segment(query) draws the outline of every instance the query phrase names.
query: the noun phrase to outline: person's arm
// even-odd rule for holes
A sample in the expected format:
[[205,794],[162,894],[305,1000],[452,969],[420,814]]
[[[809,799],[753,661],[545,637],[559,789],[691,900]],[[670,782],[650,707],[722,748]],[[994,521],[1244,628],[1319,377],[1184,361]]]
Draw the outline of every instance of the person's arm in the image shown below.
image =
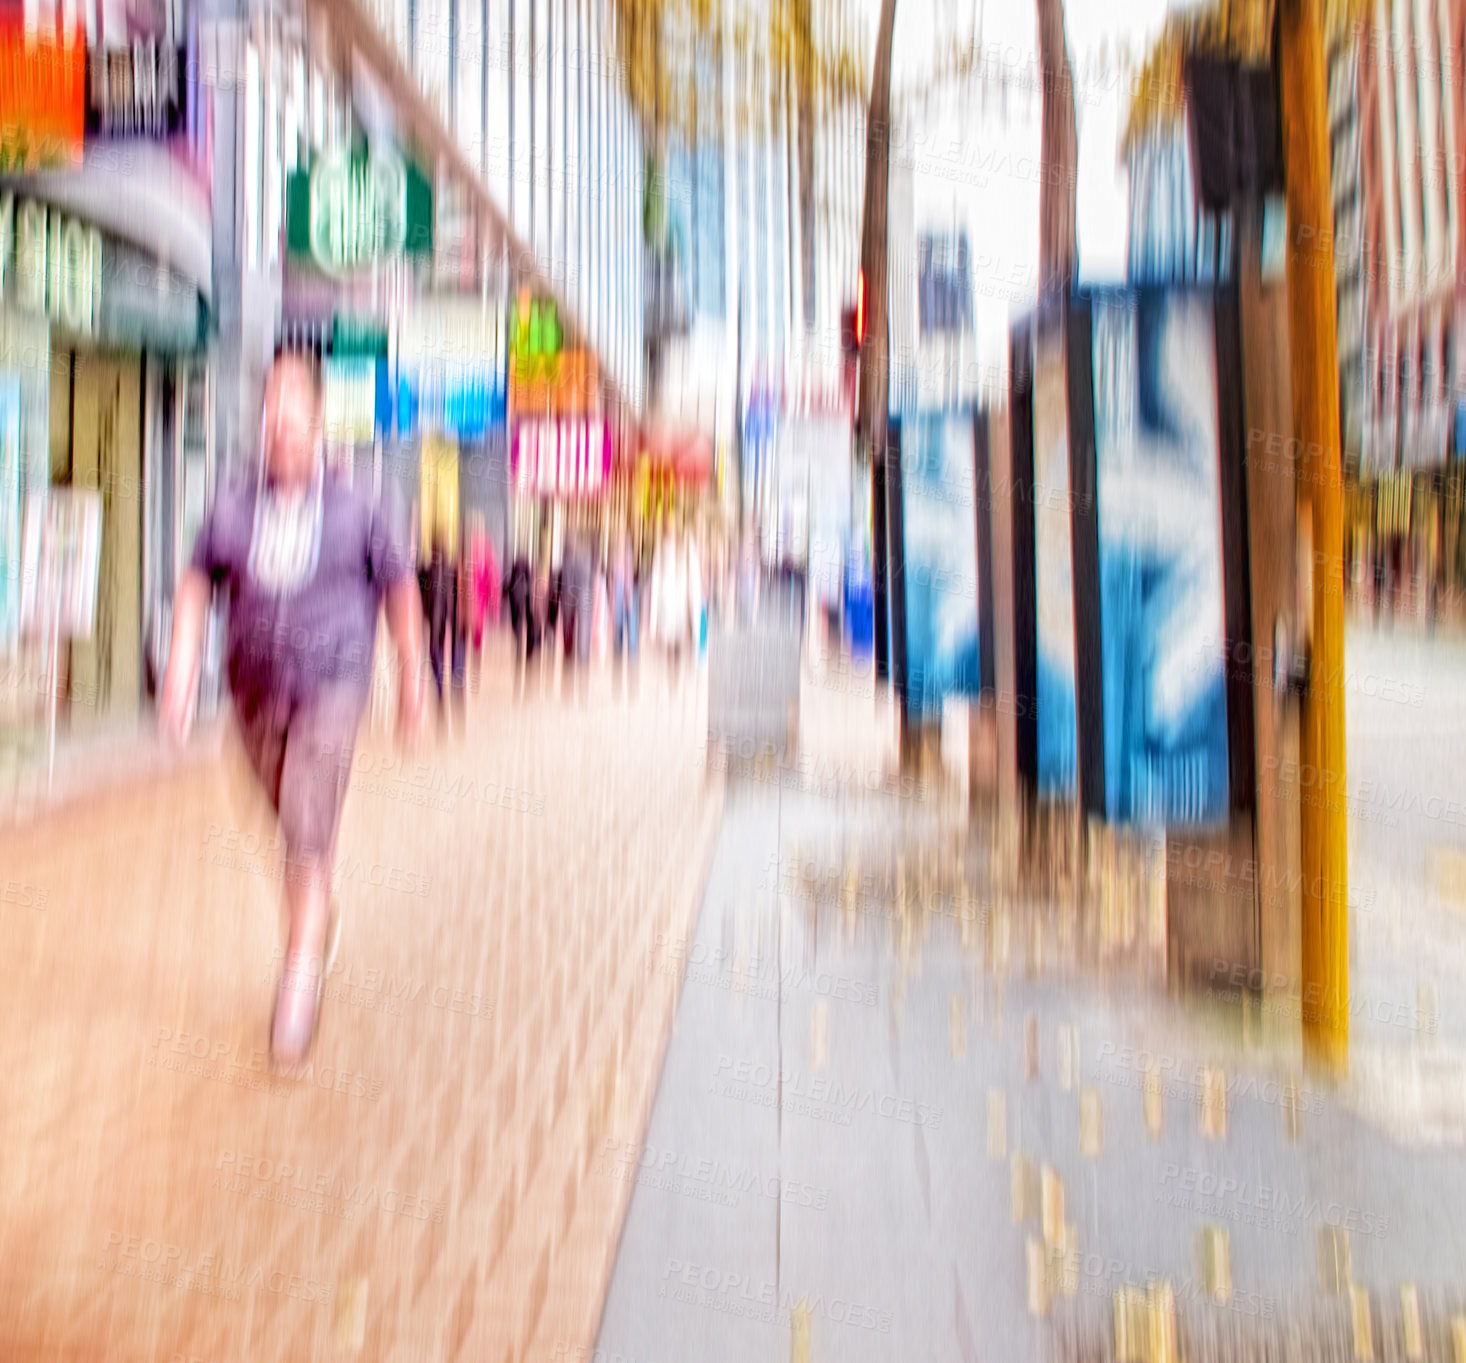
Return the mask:
[[159,717],[165,735],[180,745],[187,740],[192,725],[194,706],[202,656],[203,639],[212,589],[209,577],[199,567],[191,566],[182,575],[175,593],[171,647],[160,700]]
[[398,580],[386,593],[384,605],[388,629],[399,658],[401,674],[401,688],[399,710],[400,727],[404,737],[412,737],[422,708],[421,643],[423,632],[420,595],[414,576],[408,575]]

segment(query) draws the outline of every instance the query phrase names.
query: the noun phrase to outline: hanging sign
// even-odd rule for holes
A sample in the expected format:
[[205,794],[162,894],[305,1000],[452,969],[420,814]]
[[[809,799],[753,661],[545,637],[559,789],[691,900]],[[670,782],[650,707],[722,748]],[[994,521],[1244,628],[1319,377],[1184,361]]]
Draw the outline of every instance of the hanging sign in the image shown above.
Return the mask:
[[288,190],[287,235],[290,252],[311,258],[324,272],[342,275],[402,255],[432,255],[432,188],[418,170],[393,152],[376,150],[369,156],[328,156],[291,175]]
[[165,41],[137,38],[128,45],[111,45],[93,49],[88,60],[85,122],[86,134],[105,137],[118,136],[166,137],[178,134],[184,128],[185,110],[184,86],[181,76],[186,61],[183,50]]
[[513,357],[522,364],[535,360],[551,359],[560,355],[563,348],[563,331],[559,323],[557,307],[553,300],[535,300],[528,291],[522,291],[511,313],[510,330]]
[[599,418],[576,417],[522,422],[516,427],[512,454],[514,485],[521,496],[582,498],[601,496],[610,482],[611,448],[608,425]]
[[13,192],[0,192],[0,303],[49,317],[54,322],[84,336],[96,335],[101,312],[103,265],[101,232],[74,218],[32,200],[17,199]]
[[86,68],[86,48],[79,28],[70,38],[55,39],[26,32],[20,5],[0,19],[0,172],[19,173],[80,163],[82,155]]
[[597,374],[592,356],[585,350],[561,351],[553,356],[522,357],[511,350],[509,370],[510,407],[515,416],[546,416],[560,414],[583,414],[597,407]]
[[597,405],[597,374],[593,356],[584,349],[565,350],[563,331],[554,300],[535,299],[526,291],[521,294],[510,315],[508,381],[510,410],[517,416],[551,416],[561,414],[579,414],[594,410]]

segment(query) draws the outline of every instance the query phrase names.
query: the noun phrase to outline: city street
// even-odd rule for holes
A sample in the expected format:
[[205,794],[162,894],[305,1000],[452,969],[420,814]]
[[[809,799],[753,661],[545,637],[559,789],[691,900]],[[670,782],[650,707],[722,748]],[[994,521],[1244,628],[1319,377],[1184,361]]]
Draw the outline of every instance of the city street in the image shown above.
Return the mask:
[[[707,763],[702,700],[650,667],[629,695],[601,672],[580,697],[533,676],[519,699],[504,656],[490,662],[464,745],[443,736],[401,766],[381,733],[364,735],[343,833],[337,895],[350,914],[310,1073],[286,1082],[265,1068],[266,1023],[280,945],[270,829],[230,749],[7,832],[0,936],[13,969],[0,1037],[16,1097],[0,1118],[5,1204],[0,1350],[7,1359],[573,1359],[1106,1358],[1117,1287],[1169,1281],[1186,1358],[1220,1358],[1300,1317],[1344,1339],[1349,1305],[1329,1291],[1321,1263],[1337,1252],[1373,1299],[1375,1333],[1398,1328],[1402,1286],[1415,1285],[1432,1339],[1461,1305],[1466,1126],[1457,916],[1466,902],[1466,829],[1443,812],[1466,788],[1445,757],[1461,734],[1461,641],[1353,633],[1349,661],[1353,874],[1354,1042],[1351,1080],[1334,1090],[1302,1074],[1223,1017],[1169,997],[1156,966],[1157,897],[1131,866],[1123,889],[1056,902],[1025,893],[982,819],[948,785],[893,776],[890,718],[859,675],[806,675],[797,759]],[[1391,791],[1393,825],[1366,818],[1371,785]],[[1226,1231],[1226,1253],[1206,1258],[1207,1228]]]
[[[687,971],[674,1034],[644,1145],[597,1150],[605,1176],[636,1183],[596,1356],[636,1363],[747,1359],[1013,1359],[1112,1357],[1114,1291],[1156,1277],[1172,1284],[1184,1359],[1231,1359],[1297,1320],[1349,1350],[1349,1314],[1323,1264],[1340,1256],[1373,1299],[1374,1331],[1399,1331],[1402,1286],[1415,1285],[1428,1337],[1448,1356],[1448,1315],[1463,1303],[1466,1107],[1459,925],[1466,887],[1433,886],[1432,873],[1466,846],[1466,829],[1413,806],[1466,798],[1466,776],[1449,759],[1463,741],[1462,642],[1356,633],[1350,637],[1349,727],[1353,841],[1353,1078],[1335,1091],[1277,1059],[1229,1019],[1171,999],[1144,963],[1145,908],[1133,905],[1130,965],[1092,897],[1068,909],[1018,893],[977,823],[970,837],[941,805],[910,797],[854,805],[749,779],[731,782],[707,894],[694,936],[665,946],[654,967]],[[1376,789],[1404,792],[1389,827],[1364,818]],[[971,890],[943,891],[939,867],[963,856]],[[1226,1232],[1228,1253],[1206,1258],[1207,1228]],[[1226,1282],[1225,1306],[1207,1299]]]

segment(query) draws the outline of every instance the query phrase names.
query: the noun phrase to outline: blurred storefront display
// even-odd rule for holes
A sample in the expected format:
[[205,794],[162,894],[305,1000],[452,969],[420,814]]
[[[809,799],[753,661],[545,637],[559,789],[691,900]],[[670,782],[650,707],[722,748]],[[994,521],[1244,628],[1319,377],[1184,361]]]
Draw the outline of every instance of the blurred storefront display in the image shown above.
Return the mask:
[[[96,492],[100,509],[95,626],[53,660],[67,728],[109,727],[136,719],[143,699],[155,687],[168,634],[173,583],[212,487],[212,390],[209,336],[213,297],[213,230],[210,198],[211,122],[197,100],[197,22],[176,0],[77,13],[74,35],[64,27],[75,12],[41,4],[30,20],[0,19],[0,348],[24,334],[19,366],[3,403],[7,413],[19,402],[18,452],[3,459],[0,560],[14,572],[18,507],[45,498],[52,484]],[[42,688],[30,686],[34,647],[23,637],[7,591],[0,645],[15,661],[8,716],[21,725],[33,719]],[[204,697],[216,682],[217,648],[206,655]]]

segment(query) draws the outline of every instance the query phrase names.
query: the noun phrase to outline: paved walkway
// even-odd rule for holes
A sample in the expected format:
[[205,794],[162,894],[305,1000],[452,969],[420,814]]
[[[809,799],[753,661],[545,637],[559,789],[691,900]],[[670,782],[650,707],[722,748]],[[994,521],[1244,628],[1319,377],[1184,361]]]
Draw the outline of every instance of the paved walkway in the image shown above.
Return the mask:
[[506,658],[497,661],[472,705],[467,743],[438,740],[404,769],[381,736],[367,736],[348,800],[337,878],[349,916],[310,1071],[299,1083],[275,1080],[265,1067],[268,1013],[279,968],[278,850],[232,750],[0,834],[0,955],[6,961],[0,1039],[7,1095],[0,1114],[0,1359],[252,1363],[356,1357],[405,1363],[494,1363],[580,1351],[592,1339],[627,1189],[588,1176],[589,1151],[604,1140],[632,1140],[641,1129],[670,1019],[671,982],[638,968],[657,934],[684,932],[716,826],[722,787],[704,771],[700,704],[649,675],[636,698],[615,697],[603,678],[582,699],[513,694]]
[[[1402,1290],[1416,1293],[1429,1358],[1451,1358],[1450,1316],[1466,1308],[1466,1119],[1466,1077],[1455,1038],[1466,1034],[1459,910],[1428,890],[1432,866],[1466,842],[1466,829],[1416,809],[1386,833],[1354,811],[1354,989],[1370,1016],[1355,1019],[1354,1076],[1341,1090],[1319,1088],[1230,1017],[1170,998],[1163,977],[1164,905],[1138,865],[1119,864],[1070,901],[1026,894],[981,821],[969,824],[936,793],[887,792],[862,799],[749,774],[730,782],[717,852],[695,933],[664,948],[650,968],[686,974],[673,1038],[645,1142],[599,1149],[598,1172],[635,1188],[595,1356],[606,1363],[958,1360],[1114,1359],[1115,1292],[1167,1282],[1187,1363],[1269,1357],[1354,1358],[1350,1285],[1370,1303],[1374,1358],[1405,1357]],[[1465,647],[1424,641],[1404,647],[1357,633],[1350,638],[1350,788],[1372,781],[1466,803]],[[1420,1028],[1416,998],[1435,991],[1437,1032]],[[1301,1323],[1314,1348],[1284,1353],[1280,1333]]]

